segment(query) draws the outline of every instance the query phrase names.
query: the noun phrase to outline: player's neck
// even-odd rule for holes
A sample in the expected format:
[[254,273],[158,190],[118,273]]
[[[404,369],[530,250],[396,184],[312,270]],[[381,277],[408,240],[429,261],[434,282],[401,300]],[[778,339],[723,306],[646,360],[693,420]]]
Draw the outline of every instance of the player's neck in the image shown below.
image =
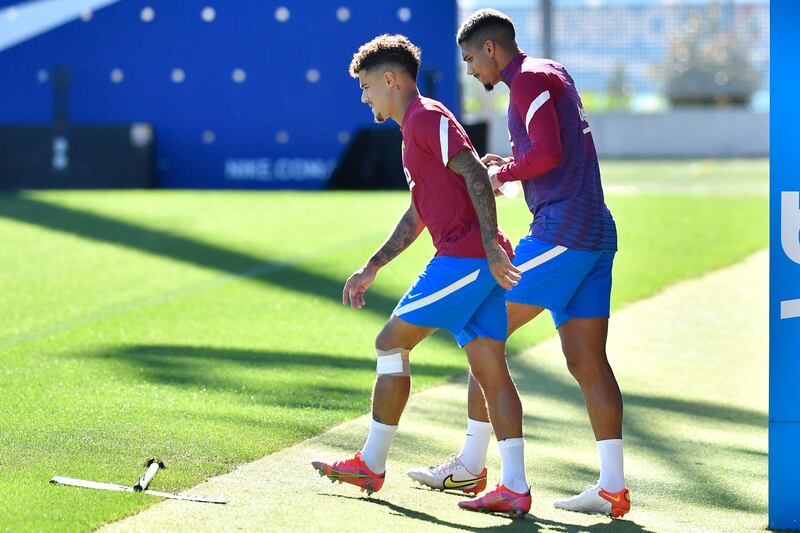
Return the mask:
[[403,121],[409,106],[412,101],[420,97],[417,87],[415,85],[407,91],[403,91],[399,98],[398,105],[399,111],[395,116],[391,117],[402,127]]
[[510,63],[518,56],[520,52],[519,48],[515,46],[513,50],[508,51],[502,48],[498,48],[497,55],[497,63],[499,71],[503,71],[508,65]]
[[515,46],[513,51],[503,51],[503,53],[496,56],[496,61],[498,66],[498,70],[500,81],[510,88],[517,69],[516,68],[512,69],[510,67],[520,55],[523,52]]

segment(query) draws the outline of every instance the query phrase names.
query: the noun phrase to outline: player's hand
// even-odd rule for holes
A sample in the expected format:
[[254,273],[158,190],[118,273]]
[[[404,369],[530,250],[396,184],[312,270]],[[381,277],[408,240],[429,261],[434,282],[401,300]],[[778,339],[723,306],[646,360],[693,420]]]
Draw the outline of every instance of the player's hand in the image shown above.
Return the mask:
[[503,184],[498,180],[497,175],[500,167],[496,165],[490,165],[487,170],[492,188],[495,192],[496,196],[498,190]]
[[373,282],[377,274],[377,268],[365,264],[365,266],[353,273],[348,279],[343,289],[342,300],[343,305],[351,304],[352,309],[360,309],[366,304],[364,294]]
[[488,263],[493,276],[501,287],[507,290],[516,286],[521,277],[521,271],[512,264],[505,250],[496,242],[486,250]]
[[502,165],[506,163],[510,162],[511,158],[504,158],[498,155],[490,153],[488,153],[481,158],[481,163],[487,166],[494,165]]

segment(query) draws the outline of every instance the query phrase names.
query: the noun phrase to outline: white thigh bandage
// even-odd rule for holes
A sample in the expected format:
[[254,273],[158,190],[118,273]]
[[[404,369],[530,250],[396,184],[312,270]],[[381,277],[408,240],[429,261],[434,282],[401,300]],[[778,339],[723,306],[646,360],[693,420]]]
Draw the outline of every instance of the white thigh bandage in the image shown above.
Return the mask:
[[377,356],[377,375],[410,376],[409,365],[409,351],[401,348],[397,348],[392,350],[384,351],[376,348]]

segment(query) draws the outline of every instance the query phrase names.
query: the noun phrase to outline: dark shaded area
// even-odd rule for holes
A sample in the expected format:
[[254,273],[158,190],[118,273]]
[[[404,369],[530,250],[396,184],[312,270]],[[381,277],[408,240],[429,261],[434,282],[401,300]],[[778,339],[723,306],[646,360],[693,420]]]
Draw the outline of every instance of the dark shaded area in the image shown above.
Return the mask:
[[626,405],[681,414],[699,418],[703,418],[719,422],[724,421],[739,425],[747,425],[759,428],[767,427],[767,414],[754,410],[702,401],[693,400],[691,401],[678,398],[672,398],[661,396],[648,396],[632,394],[625,394],[624,397]]
[[[164,385],[197,389],[204,387],[210,390],[239,394],[244,390],[258,398],[257,403],[292,408],[310,407],[337,410],[351,410],[354,403],[365,403],[369,401],[369,391],[375,372],[375,359],[368,354],[361,357],[331,355],[320,353],[290,353],[267,350],[226,349],[196,346],[142,345],[121,348],[115,351],[97,353],[95,357],[116,359],[128,365],[147,381]],[[437,365],[415,362],[412,366],[413,375],[444,379],[464,370],[455,365]],[[286,383],[287,376],[296,368],[299,376],[306,378],[300,387],[297,383]],[[352,385],[354,376],[355,371],[364,383],[361,387]],[[315,368],[317,372],[307,373],[305,367]],[[276,371],[281,374],[275,378]]]
[[[53,204],[21,195],[0,196],[0,217],[22,222],[100,242],[121,246],[201,267],[214,269],[224,274],[240,274],[258,267],[260,273],[252,278],[284,289],[340,302],[345,279],[332,278],[320,273],[291,264],[227,249],[180,235],[137,225],[105,216]],[[368,293],[369,305],[360,311],[388,318],[400,295],[391,296],[372,290]]]
[[[375,362],[369,357],[344,357],[315,353],[285,353],[263,350],[238,350],[189,346],[145,345],[122,348],[116,352],[101,354],[126,362],[134,369],[144,368],[144,379],[181,387],[206,387],[236,393],[243,382],[240,370],[252,371],[245,381],[248,391],[258,396],[257,404],[294,408],[312,407],[329,410],[352,409],[354,402],[368,404],[368,388],[349,385],[353,377],[349,370],[357,372],[370,384]],[[627,443],[669,461],[675,472],[674,482],[650,482],[648,491],[668,492],[675,497],[691,498],[694,503],[722,509],[761,513],[766,511],[764,503],[737,493],[730,483],[738,471],[735,460],[727,469],[728,460],[747,451],[765,461],[761,452],[708,443],[699,444],[681,435],[662,434],[649,423],[662,413],[703,421],[758,428],[766,426],[766,415],[753,410],[707,402],[629,394],[625,396],[626,409],[625,436]],[[566,374],[562,377],[529,365],[520,366],[512,361],[518,386],[522,393],[541,396],[583,408],[583,402],[577,387]],[[324,369],[330,377],[344,371],[343,380],[317,382],[314,373],[302,384],[280,385],[271,391],[270,372],[305,367]],[[565,458],[554,458],[555,465],[564,471],[563,482],[549,489],[568,494],[581,489],[580,484],[591,480],[597,473]],[[531,413],[526,417],[526,433],[533,442],[559,433],[561,424],[551,418]],[[414,374],[444,378],[459,373],[461,369],[453,365],[416,364]],[[428,449],[424,460],[445,457],[450,450],[424,443],[419,436],[407,434],[401,438],[414,449]],[[423,513],[398,508],[394,510],[421,520],[430,518]],[[463,421],[440,419],[442,425],[461,425]],[[465,398],[454,398],[447,403],[465,405]],[[574,431],[579,429],[573,423],[563,426],[563,431]],[[635,490],[634,498],[647,498],[647,492]],[[443,406],[436,404],[422,410],[434,412]],[[228,378],[229,372],[240,377]]]
[[154,136],[152,126],[144,124],[135,125],[129,124],[72,124],[58,122],[54,124],[0,124],[0,189],[14,190],[29,189],[154,188],[156,180]]
[[[734,432],[736,427],[767,428],[767,415],[754,410],[708,402],[632,394],[623,392],[625,411],[623,432],[626,445],[648,450],[651,454],[668,459],[676,474],[674,483],[669,484],[670,494],[722,509],[761,513],[767,513],[766,503],[738,494],[730,488],[730,480],[736,475],[735,468],[726,469],[725,459],[741,452],[724,445],[687,440],[685,435],[674,435],[661,433],[652,423],[664,413],[684,416],[691,420],[730,424]],[[577,384],[570,379],[565,368],[563,378],[526,363],[512,363],[516,383],[521,393],[546,397],[584,408],[584,403]],[[708,462],[712,462],[720,468],[708,468]],[[765,484],[767,475],[765,463],[763,475]],[[583,487],[572,487],[573,492]]]
[[401,158],[401,147],[402,137],[399,128],[363,128],[358,131],[340,159],[327,184],[327,189],[342,190],[377,189],[396,190],[407,189]]
[[[376,189],[381,190],[408,190],[408,185],[403,169],[401,148],[403,138],[398,127],[370,127],[360,129],[348,146],[333,172],[327,185],[327,189],[350,190]],[[487,149],[488,125],[484,122],[463,126],[468,136],[479,154],[485,154]]]

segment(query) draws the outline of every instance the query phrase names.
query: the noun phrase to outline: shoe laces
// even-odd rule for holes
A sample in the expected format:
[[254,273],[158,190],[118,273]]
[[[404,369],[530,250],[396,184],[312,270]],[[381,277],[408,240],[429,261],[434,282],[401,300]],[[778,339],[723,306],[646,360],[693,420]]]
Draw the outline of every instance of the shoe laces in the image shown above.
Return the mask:
[[489,496],[494,496],[496,492],[497,494],[503,496],[503,492],[501,490],[501,484],[497,483],[492,490],[488,490],[484,493],[484,497]]
[[506,500],[507,495],[501,491],[501,484],[499,483],[495,485],[494,490],[485,492],[481,500],[502,501]]
[[581,494],[584,494],[589,492],[595,489],[598,485],[596,484],[588,484],[584,490]]
[[356,455],[352,458],[336,461],[332,466],[336,468],[344,466],[361,466],[360,450]]
[[459,454],[453,453],[449,455],[447,460],[441,464],[433,467],[430,467],[437,472],[441,472],[446,471],[458,462],[460,462]]

